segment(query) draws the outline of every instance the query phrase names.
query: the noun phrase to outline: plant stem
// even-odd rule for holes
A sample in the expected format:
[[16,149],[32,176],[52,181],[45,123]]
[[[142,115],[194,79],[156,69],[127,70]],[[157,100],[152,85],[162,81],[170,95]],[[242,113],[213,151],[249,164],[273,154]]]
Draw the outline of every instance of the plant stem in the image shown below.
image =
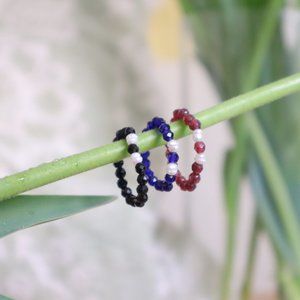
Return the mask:
[[254,267],[256,256],[255,254],[256,252],[258,242],[258,238],[261,230],[260,226],[260,222],[257,210],[256,210],[254,218],[254,222],[251,235],[249,248],[248,252],[246,268],[243,283],[241,296],[241,300],[249,300],[251,297],[252,280],[253,280]]
[[285,230],[297,258],[297,262],[295,267],[299,268],[300,256],[300,235],[299,224],[293,206],[293,202],[290,196],[283,177],[278,166],[276,159],[268,142],[263,132],[257,119],[254,114],[249,114],[247,117],[247,122],[249,126],[251,139],[261,164],[267,182],[269,186],[270,192],[273,198]]
[[[23,192],[81,173],[101,166],[118,161],[128,156],[125,141],[120,141],[97,148],[47,163],[41,165],[19,173],[8,176],[0,180],[0,201],[17,195]],[[206,110],[195,115],[202,123],[204,129],[222,121],[230,119],[266,104],[282,98],[286,96],[300,91],[300,73],[293,75],[254,90],[250,92],[233,98]],[[153,130],[139,135],[139,145],[142,152],[162,145],[165,143],[156,131]],[[172,123],[171,127],[177,139],[192,133],[181,121]]]

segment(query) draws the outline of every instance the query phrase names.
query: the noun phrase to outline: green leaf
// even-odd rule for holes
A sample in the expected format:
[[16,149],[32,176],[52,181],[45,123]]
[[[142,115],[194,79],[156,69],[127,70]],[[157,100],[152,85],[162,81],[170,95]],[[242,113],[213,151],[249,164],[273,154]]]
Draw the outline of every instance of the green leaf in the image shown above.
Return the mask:
[[298,300],[299,298],[300,292],[299,285],[293,273],[287,268],[285,268],[285,266],[280,265],[279,274],[279,278],[281,282],[283,289],[283,291],[286,297],[285,299],[294,300]]
[[260,221],[258,213],[256,209],[251,231],[251,237],[249,243],[245,269],[244,273],[242,286],[240,298],[242,300],[249,300],[251,297],[252,286],[253,280],[254,271],[256,259],[256,253],[258,245],[258,238],[261,231]]
[[264,227],[268,233],[271,240],[272,244],[275,248],[276,252],[286,260],[284,261],[291,263],[296,260],[294,256],[283,227],[282,221],[276,210],[275,205],[272,200],[272,197],[265,181],[261,167],[258,163],[255,156],[251,159],[253,160],[249,168],[249,173],[253,187],[253,191],[256,197],[255,198],[256,204],[258,208],[259,214],[263,223]]
[[[245,167],[246,143],[242,137],[242,135],[237,134],[240,137],[237,141],[235,148],[227,152],[224,168],[224,182],[227,217],[227,231],[225,263],[222,276],[221,299],[230,299],[230,285],[232,277],[236,244],[236,234],[238,222],[239,193],[240,186]],[[242,130],[239,131],[242,134]]]
[[117,198],[114,196],[93,196],[59,195],[23,195],[0,202],[0,238],[16,231],[44,223],[70,216],[77,213],[108,203]]
[[5,296],[1,295],[0,296],[0,300],[14,300],[11,298],[9,298]]

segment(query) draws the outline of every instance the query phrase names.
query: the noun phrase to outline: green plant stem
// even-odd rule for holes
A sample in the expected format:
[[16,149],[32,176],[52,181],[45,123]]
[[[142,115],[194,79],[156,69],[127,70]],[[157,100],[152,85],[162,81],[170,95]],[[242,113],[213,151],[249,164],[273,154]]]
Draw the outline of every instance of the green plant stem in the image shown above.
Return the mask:
[[269,144],[263,132],[257,119],[254,114],[249,114],[247,117],[247,122],[250,129],[250,136],[264,172],[271,194],[277,207],[278,212],[280,216],[287,235],[290,241],[297,258],[297,263],[295,267],[299,268],[300,256],[300,235],[299,224],[292,203],[293,203],[279,168],[275,157]]
[[[47,163],[41,165],[22,172],[5,177],[0,180],[0,201],[17,195],[23,192],[81,173],[101,166],[118,161],[128,156],[125,141],[119,141],[107,145]],[[300,73],[293,75],[259,88],[245,94],[233,98],[206,110],[195,115],[202,123],[204,129],[222,121],[230,119],[266,104],[282,98],[286,96],[300,91]],[[163,145],[165,141],[153,130],[139,135],[139,142],[140,150],[145,151]],[[192,133],[181,121],[173,123],[171,127],[177,139]]]
[[242,287],[241,300],[249,300],[251,297],[251,291],[253,275],[254,271],[254,267],[256,256],[257,255],[255,255],[258,243],[258,238],[261,231],[260,222],[257,210],[255,213],[251,236],[249,248],[248,252],[246,268],[245,272],[245,276]]

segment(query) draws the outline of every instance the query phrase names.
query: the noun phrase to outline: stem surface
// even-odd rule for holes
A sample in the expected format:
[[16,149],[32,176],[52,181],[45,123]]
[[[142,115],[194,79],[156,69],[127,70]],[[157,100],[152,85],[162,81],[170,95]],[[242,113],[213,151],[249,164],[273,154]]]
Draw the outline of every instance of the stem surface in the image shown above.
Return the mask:
[[[111,163],[118,161],[128,156],[126,149],[126,142],[123,140],[64,158],[40,165],[22,172],[11,175],[0,179],[0,201],[10,198],[19,194],[50,183]],[[230,119],[264,105],[294,93],[300,91],[300,73],[296,74],[264,86],[242,95],[235,97],[196,114],[195,117],[201,121],[203,128],[206,128],[222,121]],[[142,152],[165,144],[163,140],[156,131],[152,130],[139,135],[139,145]],[[172,123],[171,128],[177,139],[186,136],[192,132],[180,121]]]

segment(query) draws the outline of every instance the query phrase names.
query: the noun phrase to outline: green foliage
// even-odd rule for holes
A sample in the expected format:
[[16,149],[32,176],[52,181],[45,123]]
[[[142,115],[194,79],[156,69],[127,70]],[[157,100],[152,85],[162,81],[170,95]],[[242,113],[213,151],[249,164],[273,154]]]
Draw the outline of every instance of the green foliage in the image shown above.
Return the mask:
[[[222,9],[226,6],[227,6],[231,9],[235,9],[237,7],[244,7],[252,9],[259,9],[263,7],[264,7],[270,3],[270,0],[235,0],[237,1],[229,0],[195,0],[191,1],[187,0],[181,0],[182,5],[186,13],[194,13],[199,11],[200,10]],[[233,6],[232,4],[234,4],[234,8]]]
[[0,295],[0,300],[12,300],[12,299],[2,295]]
[[20,230],[47,222],[70,216],[77,213],[109,203],[117,197],[111,196],[92,196],[42,195],[24,195],[0,202],[0,238],[17,231]]
[[[296,138],[291,140],[290,133],[296,136],[300,136],[300,120],[298,116],[300,105],[297,96],[293,96],[289,101],[277,103],[260,109],[248,121],[245,128],[244,117],[232,121],[231,125],[236,139],[236,146],[226,158],[225,169],[225,193],[228,222],[228,241],[222,292],[222,299],[230,299],[229,284],[235,245],[235,230],[234,226],[238,226],[237,208],[239,195],[238,191],[243,172],[243,160],[247,165],[257,202],[260,217],[264,228],[268,233],[275,251],[283,262],[284,268],[292,268],[291,274],[297,277],[298,271],[300,236],[300,227],[297,220],[300,215],[299,203],[300,187],[300,161],[298,157],[300,150],[300,141]],[[212,2],[208,0],[182,0],[183,6],[188,16],[200,59],[205,65],[214,81],[221,96],[225,99],[241,92],[247,91],[265,83],[270,82],[299,70],[295,63],[300,57],[291,57],[291,52],[287,50],[282,34],[280,13],[283,7],[284,1],[278,0],[255,1],[247,0],[221,0]],[[255,138],[259,139],[264,146],[262,151]],[[249,299],[250,293],[243,293],[243,299]],[[287,285],[293,287],[296,281]],[[280,283],[286,284],[286,280]]]
[[271,197],[270,192],[268,188],[262,173],[263,173],[262,169],[258,162],[250,165],[249,172],[250,177],[252,182],[256,188],[254,192],[256,196],[257,201],[256,202],[260,216],[261,216],[265,227],[269,233],[271,237],[275,251],[280,254],[281,258],[282,256],[286,262],[291,262],[295,261],[295,256],[293,255],[291,247],[289,245],[287,238],[281,225],[280,219],[276,213],[276,209],[275,204],[271,201],[269,201]]

